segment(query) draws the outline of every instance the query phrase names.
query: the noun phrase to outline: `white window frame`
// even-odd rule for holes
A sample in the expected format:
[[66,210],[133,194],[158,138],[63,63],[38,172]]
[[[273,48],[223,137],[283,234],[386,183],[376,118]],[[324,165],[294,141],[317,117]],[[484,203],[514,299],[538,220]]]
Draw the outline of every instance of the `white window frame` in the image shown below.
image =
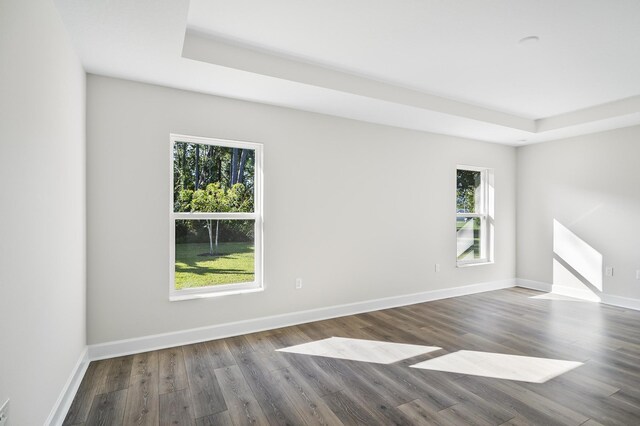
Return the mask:
[[[170,169],[169,190],[170,198],[169,209],[170,213],[169,270],[169,301],[176,301],[255,292],[264,290],[263,277],[263,150],[263,145],[259,143],[211,138],[190,136],[171,133],[170,138],[170,151],[169,160]],[[209,213],[199,212],[174,212],[174,146],[176,142],[181,142],[210,145],[233,148],[249,149],[254,150],[254,212],[250,213],[240,212]],[[175,288],[175,221],[181,219],[254,220],[254,281],[177,290]]]
[[[459,218],[479,218],[481,223],[480,228],[481,242],[480,246],[481,256],[477,259],[470,259],[460,260],[456,258],[457,266],[462,267],[489,264],[494,263],[493,257],[494,253],[493,247],[494,235],[493,217],[494,195],[492,190],[493,170],[489,168],[463,165],[456,165],[456,194],[457,192],[457,170],[463,170],[480,172],[481,179],[479,195],[480,195],[480,201],[477,205],[481,212],[467,213],[457,213],[457,198],[456,201],[456,220]],[[457,242],[457,230],[456,232],[456,244]]]

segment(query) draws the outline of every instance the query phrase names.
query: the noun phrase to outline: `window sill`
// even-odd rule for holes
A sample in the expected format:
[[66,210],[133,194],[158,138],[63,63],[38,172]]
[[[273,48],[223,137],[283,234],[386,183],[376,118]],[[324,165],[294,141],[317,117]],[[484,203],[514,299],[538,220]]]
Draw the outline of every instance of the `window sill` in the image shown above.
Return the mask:
[[170,302],[181,301],[196,299],[200,299],[220,297],[225,296],[242,294],[255,293],[264,291],[264,287],[257,287],[259,288],[242,289],[238,289],[222,291],[214,291],[198,293],[182,294],[172,294],[168,297]]
[[457,268],[464,268],[478,266],[486,265],[490,265],[496,263],[493,261],[481,261],[483,262],[463,263],[457,263]]

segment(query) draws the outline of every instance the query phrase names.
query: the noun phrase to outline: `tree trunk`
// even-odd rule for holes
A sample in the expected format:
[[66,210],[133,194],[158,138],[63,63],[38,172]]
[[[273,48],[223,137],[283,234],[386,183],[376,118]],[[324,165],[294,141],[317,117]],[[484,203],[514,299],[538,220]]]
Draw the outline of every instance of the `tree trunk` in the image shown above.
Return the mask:
[[199,159],[200,155],[200,151],[199,146],[200,145],[196,144],[195,163],[195,190],[199,190],[200,170],[200,161]]
[[238,155],[238,148],[234,148],[232,149],[231,170],[230,183],[230,187],[237,183],[237,177]]
[[216,220],[216,225],[215,244],[215,253],[217,256],[218,252],[218,248],[219,232],[219,220]]
[[244,170],[247,158],[247,150],[243,148],[241,154],[240,159],[240,163],[238,169],[238,175],[236,181],[238,183],[244,183]]
[[211,166],[210,173],[210,177],[209,182],[214,182],[215,170],[215,148],[214,146],[210,146],[210,151],[209,155],[210,161],[210,168]]
[[186,157],[187,145],[182,143],[181,143],[177,146],[182,146],[182,157],[181,161],[182,189],[187,189],[186,164]]
[[[207,220],[207,224],[209,239],[209,254],[213,256],[214,255],[213,246],[213,234],[212,236],[213,229],[213,225],[211,220]],[[216,239],[216,245],[217,243],[217,237]]]

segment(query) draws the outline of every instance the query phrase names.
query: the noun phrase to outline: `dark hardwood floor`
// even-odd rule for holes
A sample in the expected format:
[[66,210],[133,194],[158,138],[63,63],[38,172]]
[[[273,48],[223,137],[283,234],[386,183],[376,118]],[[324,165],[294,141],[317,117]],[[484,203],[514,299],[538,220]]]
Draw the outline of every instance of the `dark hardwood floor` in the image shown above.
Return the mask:
[[[586,302],[532,298],[543,293],[515,288],[396,308],[95,362],[91,363],[65,420],[66,425],[237,425],[376,424],[493,425],[640,425],[640,312]],[[451,372],[423,370],[409,366],[463,350],[577,361],[584,364],[541,384]],[[441,347],[442,349],[390,364],[381,364],[275,351],[279,349],[334,336]]]

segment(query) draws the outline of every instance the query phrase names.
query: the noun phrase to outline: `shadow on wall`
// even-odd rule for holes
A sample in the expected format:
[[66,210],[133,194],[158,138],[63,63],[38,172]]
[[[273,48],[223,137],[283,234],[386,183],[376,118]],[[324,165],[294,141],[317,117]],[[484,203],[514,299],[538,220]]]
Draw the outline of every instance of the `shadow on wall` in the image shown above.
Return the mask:
[[553,293],[562,294],[569,296],[597,302],[601,301],[601,295],[603,291],[603,255],[559,222],[554,219],[553,226]]

